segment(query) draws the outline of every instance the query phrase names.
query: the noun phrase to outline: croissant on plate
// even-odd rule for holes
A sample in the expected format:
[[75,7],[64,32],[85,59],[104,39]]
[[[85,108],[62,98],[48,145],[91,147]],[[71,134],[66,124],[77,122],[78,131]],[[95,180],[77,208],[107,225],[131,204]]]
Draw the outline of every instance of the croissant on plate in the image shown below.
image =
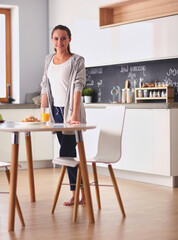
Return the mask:
[[22,121],[23,122],[40,122],[40,120],[32,115],[28,115],[30,116],[26,116]]

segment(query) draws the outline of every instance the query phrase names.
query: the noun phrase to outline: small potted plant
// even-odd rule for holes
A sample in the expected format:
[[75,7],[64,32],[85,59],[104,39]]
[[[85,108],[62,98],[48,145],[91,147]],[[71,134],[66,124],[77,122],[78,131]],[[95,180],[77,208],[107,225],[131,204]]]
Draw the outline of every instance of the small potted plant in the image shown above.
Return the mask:
[[92,97],[94,92],[93,88],[89,87],[87,87],[83,89],[82,93],[84,97],[84,102],[87,103],[91,103],[92,101]]

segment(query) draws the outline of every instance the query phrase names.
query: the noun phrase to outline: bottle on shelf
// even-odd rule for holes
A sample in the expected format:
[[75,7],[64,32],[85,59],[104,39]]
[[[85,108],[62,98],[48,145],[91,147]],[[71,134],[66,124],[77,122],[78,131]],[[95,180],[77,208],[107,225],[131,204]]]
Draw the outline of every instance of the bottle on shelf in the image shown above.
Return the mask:
[[140,89],[143,85],[143,78],[140,78],[139,81],[139,87]]

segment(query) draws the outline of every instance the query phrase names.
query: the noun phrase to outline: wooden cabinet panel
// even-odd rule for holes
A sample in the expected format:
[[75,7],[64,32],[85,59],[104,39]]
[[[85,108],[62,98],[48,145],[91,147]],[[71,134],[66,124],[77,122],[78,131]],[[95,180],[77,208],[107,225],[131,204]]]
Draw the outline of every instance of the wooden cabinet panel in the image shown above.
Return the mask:
[[158,18],[172,15],[176,15],[178,12],[178,1],[176,0],[126,0],[128,1],[123,0],[115,4],[108,5],[106,6],[100,7],[100,27],[104,27],[123,24],[134,22],[142,21],[150,19]]

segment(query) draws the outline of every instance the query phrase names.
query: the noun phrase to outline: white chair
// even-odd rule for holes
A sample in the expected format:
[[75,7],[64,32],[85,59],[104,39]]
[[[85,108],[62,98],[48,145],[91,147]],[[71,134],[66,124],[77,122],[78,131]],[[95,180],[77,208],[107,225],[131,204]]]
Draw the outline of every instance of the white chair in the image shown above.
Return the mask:
[[[8,168],[9,166],[10,168],[11,164],[7,162],[4,162],[0,161],[0,168],[5,168],[6,178],[7,176],[8,183],[10,183],[10,172]],[[15,205],[17,209],[18,214],[21,222],[22,226],[25,226],[25,224],[22,213],[19,202],[17,196],[16,197],[16,201]]]
[[110,174],[116,195],[119,204],[123,217],[126,217],[125,212],[122,201],[119,191],[117,183],[112,166],[112,164],[117,162],[120,160],[122,153],[122,138],[124,125],[125,115],[125,107],[123,106],[111,106],[106,108],[102,117],[103,117],[103,121],[102,125],[100,129],[98,144],[97,152],[96,156],[92,159],[87,160],[88,163],[92,163],[95,187],[98,206],[99,210],[101,208],[101,204],[100,197],[98,179],[96,167],[96,164],[99,163],[107,164]]
[[[56,164],[62,166],[58,183],[52,207],[51,212],[53,214],[55,210],[58,199],[60,192],[63,181],[67,166],[72,167],[77,167],[75,166],[79,165],[79,160],[78,162],[77,158],[63,157],[53,158],[53,164]],[[78,168],[77,177],[77,181],[76,185],[78,185],[79,186],[76,190],[76,192],[75,196],[77,196],[79,195],[80,184],[78,183],[81,183],[81,176],[80,165]],[[76,220],[77,208],[76,206],[78,205],[78,197],[77,198],[75,197],[74,209],[73,214],[73,221]]]
[[[92,159],[86,161],[92,163],[93,172],[95,185],[96,194],[98,206],[99,210],[101,207],[98,180],[96,167],[96,163],[102,163],[107,164],[111,177],[115,191],[119,204],[123,217],[126,216],[119,191],[115,177],[112,166],[111,164],[116,162],[120,160],[122,151],[122,136],[124,124],[125,114],[125,106],[113,106],[107,107],[104,112],[103,119],[103,123],[100,129],[98,144],[98,150],[96,156]],[[79,198],[79,193],[81,182],[81,174],[79,162],[76,158],[59,157],[52,160],[54,164],[62,165],[62,167],[56,192],[55,195],[52,208],[51,213],[55,213],[54,212],[60,191],[66,169],[66,166],[74,167],[79,165],[77,177],[75,197],[74,203],[73,222],[76,222],[77,213]]]

